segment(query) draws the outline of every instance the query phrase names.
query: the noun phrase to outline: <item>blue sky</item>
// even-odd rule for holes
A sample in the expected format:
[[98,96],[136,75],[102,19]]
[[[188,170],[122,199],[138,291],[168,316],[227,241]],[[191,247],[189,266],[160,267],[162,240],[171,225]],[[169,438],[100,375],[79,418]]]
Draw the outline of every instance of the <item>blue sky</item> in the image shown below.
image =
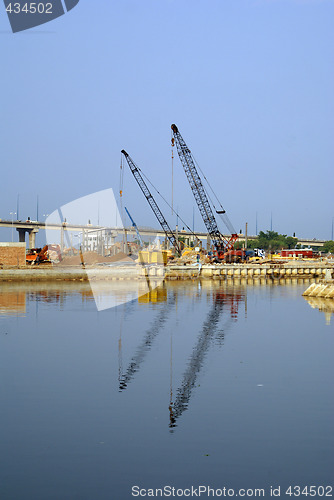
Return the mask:
[[[271,217],[273,230],[302,237],[330,239],[334,207],[333,201],[334,117],[334,3],[330,0],[205,0],[127,0],[120,2],[80,0],[78,6],[65,15],[41,27],[15,34],[11,33],[4,6],[0,5],[1,106],[0,137],[1,185],[0,218],[10,218],[20,196],[20,219],[36,217],[36,198],[38,194],[40,217],[75,199],[112,186],[117,199],[119,190],[121,148],[125,149],[170,203],[172,194],[170,124],[175,123],[216,192],[237,231],[248,225],[250,234],[255,234],[256,212],[259,231],[270,229]],[[173,199],[182,217],[191,225],[195,206],[195,230],[204,229],[175,149]],[[154,226],[158,225],[144,198],[127,168],[123,183],[124,202],[138,225]],[[157,195],[156,200],[172,226],[176,219]],[[1,229],[0,241],[10,237]]]

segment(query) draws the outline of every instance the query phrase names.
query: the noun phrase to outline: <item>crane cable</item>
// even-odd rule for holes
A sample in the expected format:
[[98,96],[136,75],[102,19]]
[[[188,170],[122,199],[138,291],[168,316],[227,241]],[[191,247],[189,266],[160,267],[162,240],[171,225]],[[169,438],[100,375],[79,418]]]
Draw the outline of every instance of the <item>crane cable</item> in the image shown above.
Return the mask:
[[198,241],[200,241],[199,240],[198,236],[197,236],[180,216],[173,208],[163,196],[157,189],[144,173],[143,173],[141,169],[137,166],[137,168],[141,173],[143,177],[144,177],[157,193],[169,207],[176,216],[180,218],[180,219],[187,228],[192,235],[195,236]]
[[120,199],[122,198],[123,190],[124,171],[123,158],[121,154],[120,170],[120,174],[119,189]]
[[128,251],[127,234],[125,224],[125,217],[123,207],[123,198],[122,200],[123,193],[124,173],[124,167],[123,158],[121,154],[120,171],[120,178],[119,193],[120,197],[121,221],[123,225],[123,250],[125,250],[126,255]]
[[174,178],[173,180],[174,174],[173,175],[174,165],[174,152],[173,147],[174,149],[175,141],[171,130],[171,147],[172,145],[171,152],[171,173],[172,177],[171,182],[171,196],[172,204],[171,202],[172,215],[173,213],[173,186]]
[[235,234],[235,230],[232,224],[227,215],[225,210],[213,189],[205,175],[200,166],[196,160],[192,152],[190,151],[192,157],[196,165],[200,171],[202,175],[210,189],[217,201],[221,209],[221,211],[216,208],[215,204],[209,194],[207,190],[205,190],[208,197],[214,208],[216,212],[222,219],[228,229],[231,233],[231,234]]

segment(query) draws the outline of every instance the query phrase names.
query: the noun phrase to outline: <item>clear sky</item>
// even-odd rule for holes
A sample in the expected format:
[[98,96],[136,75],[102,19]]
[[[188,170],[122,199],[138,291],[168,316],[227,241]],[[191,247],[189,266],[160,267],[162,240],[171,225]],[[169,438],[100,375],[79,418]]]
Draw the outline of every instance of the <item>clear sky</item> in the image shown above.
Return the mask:
[[[0,218],[11,219],[9,213],[16,210],[19,193],[19,219],[36,218],[36,198],[38,194],[40,219],[62,205],[82,196],[112,187],[117,199],[120,186],[120,151],[124,148],[170,203],[172,197],[171,138],[170,124],[175,123],[216,192],[237,231],[248,225],[250,234],[255,234],[256,213],[258,231],[272,228],[281,233],[303,237],[330,239],[334,208],[333,198],[334,122],[334,1],[328,0],[148,0],[98,1],[80,0],[79,4],[67,14],[40,27],[16,34],[11,33],[4,6],[0,5],[1,104],[0,137],[1,185]],[[191,227],[195,208],[195,229],[204,230],[199,213],[175,150],[173,200],[181,215]],[[157,223],[127,166],[123,186],[124,202],[138,225],[157,227]],[[157,202],[172,226],[177,219],[157,196]],[[8,239],[7,231],[0,229],[0,240]]]

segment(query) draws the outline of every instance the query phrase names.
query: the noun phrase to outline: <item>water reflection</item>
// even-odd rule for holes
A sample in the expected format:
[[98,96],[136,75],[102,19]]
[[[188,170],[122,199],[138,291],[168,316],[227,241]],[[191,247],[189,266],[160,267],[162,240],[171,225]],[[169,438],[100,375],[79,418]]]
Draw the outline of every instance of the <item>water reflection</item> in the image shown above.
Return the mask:
[[26,293],[20,290],[12,290],[7,288],[4,292],[3,289],[0,293],[0,315],[20,315],[25,314],[26,310]]
[[[162,279],[152,278],[149,287],[146,281],[133,281],[129,280],[108,282],[102,281],[81,282],[69,281],[38,283],[34,282],[14,283],[0,282],[0,315],[25,315],[29,303],[37,302],[48,304],[57,304],[61,307],[72,300],[73,295],[80,296],[82,303],[96,301],[97,306],[110,307],[137,299],[141,304],[167,301],[167,288],[161,284]],[[316,280],[294,279],[288,279],[270,282],[260,279],[255,280],[249,279],[233,279],[233,285],[237,287],[264,286],[272,290],[278,285],[291,285],[295,286],[305,283],[312,283]],[[201,300],[202,290],[210,289],[212,286],[217,287],[218,283],[214,284],[209,280],[199,281],[194,285],[191,281],[187,287],[185,293],[191,296],[194,304]],[[313,306],[326,313],[327,322],[330,318],[333,311],[331,300],[322,302],[305,297],[310,304],[321,304]],[[232,314],[237,314],[238,299],[235,295],[230,304]],[[168,289],[180,288],[179,282],[168,282]]]
[[[155,289],[163,283],[163,277],[159,278],[131,280],[130,279],[122,280],[110,280],[106,281],[98,279],[94,281],[94,275],[95,271],[89,272],[87,269],[86,271],[90,280],[90,285],[93,293],[96,306],[99,311],[116,307],[144,296],[143,301],[149,301],[153,300]],[[148,296],[148,300],[144,299]]]
[[60,283],[62,284],[52,283],[43,284],[35,283],[26,283],[22,284],[16,283],[3,283],[0,287],[0,315],[26,315],[29,303],[34,303],[57,304],[62,307],[68,301],[72,299],[73,294],[80,296],[82,303],[94,300],[89,284],[83,283],[78,284],[72,283]]
[[165,303],[157,318],[155,320],[151,326],[147,331],[142,342],[139,346],[135,354],[132,358],[126,371],[123,374],[121,358],[122,360],[121,353],[122,345],[120,336],[119,345],[119,391],[125,390],[132,379],[139,370],[142,363],[143,363],[148,352],[151,348],[154,340],[162,329],[169,316],[171,311],[175,304],[176,298],[176,293],[172,294],[171,298],[167,302],[167,292],[164,288],[163,290],[155,289],[151,297],[148,293],[143,300],[143,298],[138,298],[139,302],[152,300],[152,302],[156,302],[159,297],[165,299]]
[[[225,334],[233,322],[237,320],[239,302],[244,300],[245,293],[237,290],[232,292],[224,292],[214,291],[212,298],[213,305],[203,324],[202,328],[187,365],[181,384],[177,390],[175,399],[173,403],[173,392],[171,383],[171,389],[169,409],[169,423],[171,433],[177,425],[175,421],[188,409],[193,390],[195,386],[197,378],[203,366],[207,353],[215,336],[221,346],[224,342]],[[225,312],[225,322],[223,326],[220,326],[221,315]]]
[[[172,383],[170,389],[169,418],[169,426],[172,433],[177,421],[188,407],[199,374],[204,364],[207,353],[213,341],[222,346],[224,342],[226,332],[233,322],[237,320],[240,301],[245,301],[245,290],[240,288],[230,289],[223,288],[218,284],[207,282],[201,284],[199,281],[196,287],[191,283],[184,285],[181,293],[190,300],[191,315],[195,314],[198,306],[205,296],[207,304],[213,304],[202,325],[190,357],[187,362],[181,383],[175,392],[176,395],[174,401]],[[82,303],[95,300],[89,283],[56,283],[40,284],[36,283],[18,284],[2,284],[0,288],[0,314],[7,315],[26,315],[28,303],[56,305],[62,308],[73,299],[73,295],[80,297]],[[118,388],[119,392],[126,390],[145,362],[147,356],[159,334],[163,331],[168,319],[175,315],[179,285],[175,286],[171,284],[168,288],[164,285],[151,290],[145,294],[139,294],[137,301],[139,305],[155,304],[159,305],[158,314],[144,334],[143,338],[129,362],[127,368],[123,371],[122,352],[122,336],[120,332],[118,362]],[[104,291],[109,297],[108,283],[100,283],[99,288],[102,297]],[[225,322],[221,322],[223,314]],[[173,367],[171,365],[171,381]]]
[[[198,376],[204,364],[206,355],[214,339],[219,346],[223,345],[226,332],[233,322],[237,321],[238,311],[240,302],[245,302],[246,292],[240,289],[224,290],[219,287],[210,285],[204,292],[209,303],[213,303],[212,307],[203,324],[195,346],[194,346],[180,385],[176,392],[175,400],[173,402],[172,373],[173,368],[172,355],[172,341],[171,345],[171,379],[169,413],[169,423],[171,433],[177,425],[176,421],[188,407]],[[118,374],[119,392],[126,390],[141,368],[158,335],[162,333],[166,323],[177,306],[177,292],[175,288],[167,295],[167,287],[159,287],[146,295],[138,298],[138,303],[149,303],[164,302],[156,318],[146,331],[143,339],[130,360],[125,371],[123,371],[122,352],[122,334],[120,331],[119,346],[119,367]],[[200,283],[195,291],[193,286],[186,286],[183,290],[183,295],[190,295],[194,305],[203,297],[203,291]],[[221,322],[221,315],[225,314],[225,323]]]
[[334,300],[331,298],[312,297],[308,296],[303,296],[306,301],[308,302],[311,307],[317,309],[325,314],[326,325],[330,325],[331,319],[331,317],[334,312]]
[[[206,480],[205,484],[222,485],[222,480],[231,487],[265,487],[267,492],[272,484],[306,484],[311,476],[313,484],[329,484],[333,468],[333,411],[331,382],[333,378],[333,340],[318,309],[327,310],[327,301],[308,300],[313,309],[301,298],[306,285],[294,286],[237,284],[209,281],[168,282],[162,287],[119,307],[101,313],[97,312],[88,283],[0,285],[0,302],[7,311],[0,314],[1,417],[2,441],[0,498],[45,498],[69,498],[110,498],[130,499],[132,485],[139,484],[157,486],[171,483],[181,487]],[[21,311],[24,303],[26,312],[15,317],[10,311]]]
[[[143,333],[142,339],[123,371],[122,358],[122,338],[120,334],[118,360],[118,392],[124,392],[147,361],[148,355],[158,337],[165,329],[168,319],[174,318],[177,308],[177,297],[181,295],[188,298],[188,305],[191,309],[191,315],[195,315],[198,308],[203,301],[208,305],[203,315],[205,319],[197,330],[197,335],[189,357],[185,357],[183,362],[185,367],[175,391],[173,387],[173,370],[172,347],[171,342],[171,372],[170,399],[168,408],[169,414],[169,426],[170,432],[174,432],[178,420],[189,407],[190,401],[200,373],[204,365],[209,350],[213,343],[220,346],[224,345],[226,333],[237,320],[239,312],[240,303],[244,303],[246,312],[247,296],[245,287],[230,287],[224,284],[207,281],[194,283],[189,282],[182,285],[174,283],[158,287],[145,294],[139,294],[136,301],[131,302],[132,306],[145,307],[153,304],[157,306],[157,315]],[[29,303],[51,305],[58,305],[61,309],[77,295],[83,304],[95,301],[89,283],[82,283],[50,283],[46,284],[28,283],[23,285],[12,283],[2,284],[0,288],[0,315],[26,315]],[[316,308],[325,313],[328,325],[334,310],[334,304],[333,300],[314,297],[304,297],[312,308]],[[103,283],[99,286],[101,294],[109,293],[107,284]]]

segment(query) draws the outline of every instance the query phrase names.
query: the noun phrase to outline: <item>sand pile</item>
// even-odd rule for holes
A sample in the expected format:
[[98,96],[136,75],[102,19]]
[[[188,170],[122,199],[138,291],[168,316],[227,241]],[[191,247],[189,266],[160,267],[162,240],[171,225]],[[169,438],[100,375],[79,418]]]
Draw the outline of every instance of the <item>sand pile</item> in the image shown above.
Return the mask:
[[[89,251],[82,254],[84,265],[92,265],[102,263],[108,263],[122,261],[132,261],[132,259],[122,252],[120,252],[113,256],[107,256],[103,257],[95,252]],[[64,257],[62,261],[56,265],[63,266],[77,266],[81,265],[82,261],[80,255],[73,256],[68,256]]]

